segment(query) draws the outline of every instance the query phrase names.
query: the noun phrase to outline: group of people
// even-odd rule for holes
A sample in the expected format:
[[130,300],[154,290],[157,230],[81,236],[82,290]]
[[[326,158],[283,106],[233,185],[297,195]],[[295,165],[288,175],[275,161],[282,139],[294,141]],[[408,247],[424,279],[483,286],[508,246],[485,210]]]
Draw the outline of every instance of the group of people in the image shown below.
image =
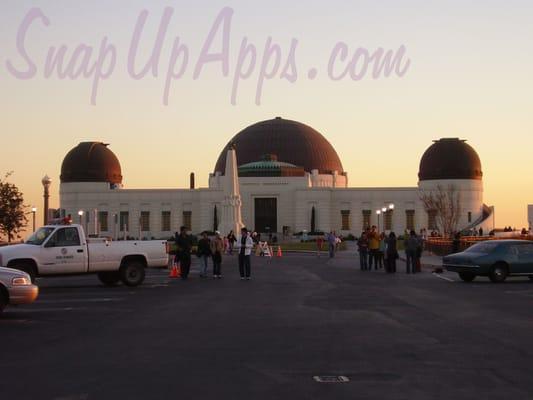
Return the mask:
[[[235,249],[238,253],[238,261],[241,280],[251,280],[251,255],[254,244],[253,236],[246,228],[242,228],[241,233],[236,236],[231,232],[223,239],[219,231],[216,231],[214,238],[210,239],[207,232],[203,232],[202,236],[197,245],[197,255],[200,259],[200,278],[208,278],[208,272],[209,260],[212,259],[213,269],[213,279],[222,279],[222,262],[223,254],[227,251],[231,255]],[[181,278],[187,281],[190,271],[193,243],[193,237],[187,231],[187,227],[181,226],[179,234],[177,231],[174,238],[176,246],[175,257],[175,262],[179,263],[181,271]]]
[[[397,269],[397,261],[399,258],[397,238],[395,232],[390,232],[388,235],[384,232],[379,232],[376,226],[372,226],[361,233],[357,243],[360,262],[360,270],[365,271],[376,270],[384,268],[387,273],[396,273]],[[420,259],[422,254],[423,244],[422,238],[417,235],[415,231],[406,232],[404,239],[404,244],[406,259],[406,273],[408,274],[420,272]]]

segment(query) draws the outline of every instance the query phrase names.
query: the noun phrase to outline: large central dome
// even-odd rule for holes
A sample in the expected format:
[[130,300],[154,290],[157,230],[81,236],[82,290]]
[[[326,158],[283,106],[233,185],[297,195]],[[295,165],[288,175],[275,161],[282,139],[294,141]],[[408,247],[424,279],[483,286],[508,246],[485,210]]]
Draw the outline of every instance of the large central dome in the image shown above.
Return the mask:
[[302,123],[278,117],[274,119],[259,122],[246,128],[233,137],[228,144],[222,151],[216,163],[215,170],[224,174],[227,150],[228,146],[233,143],[236,149],[238,166],[259,161],[267,154],[274,154],[280,162],[289,163],[302,168],[307,172],[317,169],[322,174],[329,174],[336,170],[340,174],[344,173],[341,161],[332,145],[318,132],[312,128]]

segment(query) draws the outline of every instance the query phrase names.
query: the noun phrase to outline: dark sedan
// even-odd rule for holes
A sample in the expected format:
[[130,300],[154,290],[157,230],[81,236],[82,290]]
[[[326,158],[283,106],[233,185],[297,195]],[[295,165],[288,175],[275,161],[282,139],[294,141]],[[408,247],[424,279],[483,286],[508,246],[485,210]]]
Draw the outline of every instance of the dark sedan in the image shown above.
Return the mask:
[[478,276],[488,276],[492,282],[498,283],[505,281],[508,276],[528,276],[533,280],[533,242],[521,240],[495,240],[478,243],[474,245],[463,252],[455,254],[449,255],[443,258],[443,266],[447,271],[457,272],[462,280],[466,282],[471,282]]

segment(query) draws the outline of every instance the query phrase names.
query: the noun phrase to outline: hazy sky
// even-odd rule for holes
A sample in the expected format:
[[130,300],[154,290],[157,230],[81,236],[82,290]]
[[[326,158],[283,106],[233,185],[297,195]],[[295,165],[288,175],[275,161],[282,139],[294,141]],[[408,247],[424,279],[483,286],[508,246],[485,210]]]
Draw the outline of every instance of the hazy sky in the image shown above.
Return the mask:
[[[533,203],[533,178],[529,169],[533,144],[533,5],[532,1],[352,1],[194,1],[36,1],[4,0],[0,1],[0,93],[2,148],[0,172],[15,171],[11,179],[24,191],[27,204],[42,208],[40,180],[45,173],[53,178],[52,207],[58,204],[59,170],[64,155],[82,140],[104,140],[120,159],[126,187],[187,187],[189,172],[194,171],[201,186],[205,186],[223,145],[237,132],[256,121],[280,116],[305,122],[324,134],[337,150],[352,186],[416,186],[419,159],[432,140],[447,136],[465,138],[479,153],[483,166],[486,204],[497,206],[497,225],[526,226],[526,203]],[[396,50],[404,44],[411,66],[403,77],[331,80],[326,73],[331,51],[339,41],[348,44],[350,56],[360,47],[373,51],[379,47]],[[95,63],[103,37],[116,48],[116,64],[110,78],[100,82],[95,105],[91,105],[92,78],[59,79],[57,72],[45,79],[45,58],[51,46],[67,45],[67,63],[77,45],[84,43],[95,48],[89,64]],[[158,75],[135,80],[128,74],[127,59],[137,19],[143,9],[149,12],[136,59],[137,71],[147,62],[165,6],[174,8],[161,53]],[[223,76],[221,63],[205,64],[198,79],[193,79],[194,67],[215,19],[224,6],[234,9],[230,27],[228,76]],[[256,89],[266,40],[270,37],[281,47],[281,67],[287,62],[292,39],[298,39],[295,56],[298,74],[296,82],[280,79],[281,72],[264,83],[261,105],[255,105]],[[7,69],[8,60],[18,70],[28,69],[17,48],[17,32],[27,12],[38,6],[50,21],[49,27],[36,19],[28,30],[24,46],[37,71],[33,79],[17,80]],[[189,48],[189,61],[182,78],[172,83],[167,107],[162,102],[172,45],[176,36]],[[235,105],[231,104],[232,87],[243,37],[257,46],[257,63],[249,78],[240,82]],[[308,78],[308,70],[316,67],[318,74],[314,80]],[[212,51],[220,51],[220,31]]]

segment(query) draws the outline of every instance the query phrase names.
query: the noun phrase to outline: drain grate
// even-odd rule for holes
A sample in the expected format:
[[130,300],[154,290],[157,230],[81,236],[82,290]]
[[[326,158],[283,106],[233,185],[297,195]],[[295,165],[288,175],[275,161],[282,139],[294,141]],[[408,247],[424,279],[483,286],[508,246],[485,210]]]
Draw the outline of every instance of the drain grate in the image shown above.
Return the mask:
[[348,377],[344,376],[313,376],[313,378],[316,382],[321,383],[346,383],[350,381]]

